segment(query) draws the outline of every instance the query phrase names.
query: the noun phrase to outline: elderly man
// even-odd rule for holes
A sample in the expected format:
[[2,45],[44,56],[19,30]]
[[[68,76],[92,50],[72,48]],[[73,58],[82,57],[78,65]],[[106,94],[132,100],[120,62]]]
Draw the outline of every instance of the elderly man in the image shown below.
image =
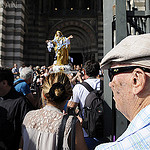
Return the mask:
[[142,35],[128,36],[123,40],[115,47],[102,59],[101,64],[102,69],[108,69],[108,73],[110,78],[110,82],[109,85],[113,91],[115,103],[116,103],[116,107],[130,122],[130,123],[126,131],[114,142],[102,144],[96,147],[96,150],[112,150],[116,149],[121,150],[132,150],[130,149],[142,150],[140,149],[146,150],[150,149],[150,34],[144,34]]
[[31,68],[27,67],[25,67],[25,69],[24,67],[20,73],[20,78],[15,81],[14,80],[15,89],[16,91],[24,95],[32,104],[32,105],[36,107],[38,102],[38,100],[35,100],[35,99],[30,89],[29,84],[31,84],[33,81],[33,70]]
[[26,97],[22,96],[16,91],[15,90],[13,86],[14,77],[13,74],[10,69],[0,67],[0,150],[15,150],[19,149],[19,145],[21,136],[21,127],[24,117],[28,111],[32,110],[33,108],[28,102],[25,98]]

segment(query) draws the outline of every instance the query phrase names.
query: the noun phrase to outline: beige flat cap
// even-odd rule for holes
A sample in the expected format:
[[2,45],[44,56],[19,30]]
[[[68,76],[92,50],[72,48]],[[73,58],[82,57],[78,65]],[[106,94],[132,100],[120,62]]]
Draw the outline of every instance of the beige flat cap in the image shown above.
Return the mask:
[[138,35],[133,35],[129,36],[124,39],[110,51],[105,55],[100,64],[102,69],[107,69],[111,66],[113,62],[118,62],[118,64],[122,62],[123,63],[130,63],[134,64],[139,65],[150,67],[150,33],[146,34]]

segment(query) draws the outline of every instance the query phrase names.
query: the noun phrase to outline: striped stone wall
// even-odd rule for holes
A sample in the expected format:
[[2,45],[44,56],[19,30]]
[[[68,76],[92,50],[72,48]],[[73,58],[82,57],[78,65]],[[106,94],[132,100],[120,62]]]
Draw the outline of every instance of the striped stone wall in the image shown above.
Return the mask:
[[48,33],[46,26],[47,26],[47,22],[44,20],[46,20],[46,16],[42,15],[40,11],[40,7],[41,7],[40,1],[30,1],[30,4],[29,2],[26,9],[27,17],[26,15],[27,30],[25,34],[24,49],[24,56],[23,56],[25,64],[28,65],[34,65],[32,66],[41,65],[39,66],[47,64],[46,63],[46,42],[45,44],[46,37],[47,31]]
[[24,0],[20,0],[12,1],[5,0],[4,2],[3,0],[3,7],[2,28],[2,41],[1,50],[2,56],[1,63],[3,66],[12,67],[13,67],[14,62],[15,64],[16,62],[19,67],[22,63],[23,57],[23,51],[24,33],[24,18],[25,6],[25,2]]
[[2,17],[5,16],[6,12],[4,8],[4,0],[0,0],[0,66],[4,66],[4,56],[5,54],[4,49],[5,45],[4,47],[5,43],[4,45],[5,36],[4,31],[5,33],[5,26],[4,25],[6,20]]
[[103,56],[103,17],[101,13],[99,13],[98,18],[98,60],[99,62],[102,58]]

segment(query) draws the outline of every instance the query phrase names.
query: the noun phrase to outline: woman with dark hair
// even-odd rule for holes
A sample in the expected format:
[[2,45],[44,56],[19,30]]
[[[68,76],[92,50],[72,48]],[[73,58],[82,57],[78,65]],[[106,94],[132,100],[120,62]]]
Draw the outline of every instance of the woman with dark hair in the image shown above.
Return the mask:
[[[67,75],[61,72],[57,72],[59,73],[53,73],[46,77],[43,84],[42,89],[42,98],[46,100],[46,106],[38,110],[30,111],[25,117],[23,124],[22,132],[23,140],[23,150],[55,150],[58,148],[58,133],[63,116],[64,116],[63,111],[64,106],[69,98],[72,96],[72,89]],[[75,144],[75,149],[78,150],[82,149],[87,150],[87,148],[85,143],[81,126],[78,120],[76,123]],[[69,119],[67,120],[66,127],[64,132],[64,136],[63,145],[62,149],[68,150],[70,149],[70,145],[71,137],[70,139],[71,128],[71,124],[73,116],[69,116]]]

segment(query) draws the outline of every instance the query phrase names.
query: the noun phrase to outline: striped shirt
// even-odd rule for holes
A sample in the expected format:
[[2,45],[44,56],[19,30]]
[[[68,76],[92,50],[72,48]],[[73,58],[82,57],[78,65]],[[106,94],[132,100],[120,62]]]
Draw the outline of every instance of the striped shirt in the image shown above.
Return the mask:
[[128,127],[126,131],[116,140],[118,141],[102,144],[96,147],[95,150],[150,150],[150,105],[148,105],[148,106],[141,110],[131,122]]

